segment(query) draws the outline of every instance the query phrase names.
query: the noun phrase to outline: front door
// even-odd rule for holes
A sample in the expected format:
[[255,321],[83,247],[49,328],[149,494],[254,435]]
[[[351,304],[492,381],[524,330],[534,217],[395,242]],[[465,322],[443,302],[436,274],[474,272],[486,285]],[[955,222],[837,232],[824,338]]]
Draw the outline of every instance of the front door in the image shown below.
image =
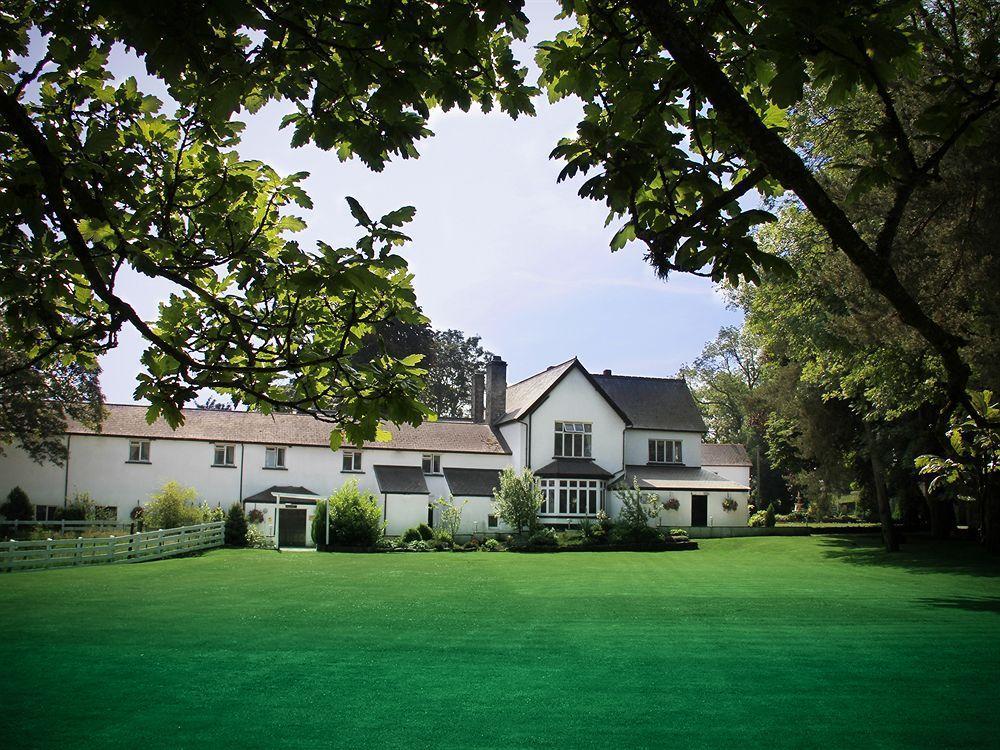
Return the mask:
[[708,525],[708,512],[707,514],[708,499],[708,495],[692,495],[691,526],[696,527],[704,527]]
[[279,532],[278,547],[306,547],[306,509],[282,508],[279,511]]

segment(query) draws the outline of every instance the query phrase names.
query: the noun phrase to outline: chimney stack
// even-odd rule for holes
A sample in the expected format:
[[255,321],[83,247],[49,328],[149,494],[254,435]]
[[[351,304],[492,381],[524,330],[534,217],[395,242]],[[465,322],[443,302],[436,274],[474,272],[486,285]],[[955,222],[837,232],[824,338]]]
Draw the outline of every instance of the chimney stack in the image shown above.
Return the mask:
[[486,365],[485,382],[485,402],[486,418],[489,424],[495,424],[506,412],[506,374],[507,364],[498,355],[494,355],[491,361]]
[[612,370],[610,369],[606,369],[603,371],[603,375],[606,376],[611,376],[612,374]]
[[471,395],[471,417],[473,422],[481,424],[484,420],[484,395],[485,391],[484,378],[484,374],[478,372],[473,374],[472,378]]

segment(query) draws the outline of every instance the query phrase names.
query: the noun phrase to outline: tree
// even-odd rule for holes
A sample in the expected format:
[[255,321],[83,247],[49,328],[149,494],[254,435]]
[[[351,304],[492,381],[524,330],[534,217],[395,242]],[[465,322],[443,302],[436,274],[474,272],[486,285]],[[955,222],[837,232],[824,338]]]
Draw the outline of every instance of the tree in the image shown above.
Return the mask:
[[247,518],[242,503],[236,502],[231,505],[226,517],[224,530],[225,540],[225,544],[229,546],[244,547],[248,543],[246,538],[248,527]]
[[537,515],[544,498],[540,488],[531,470],[526,468],[517,473],[513,468],[507,467],[500,473],[498,486],[494,491],[494,515],[506,525],[516,529],[519,534],[526,530],[533,531],[538,524]]
[[197,402],[195,404],[195,408],[200,410],[223,411],[232,411],[233,407],[232,404],[216,399],[214,396],[210,396],[203,401]]
[[372,493],[360,490],[357,481],[353,480],[344,484],[327,499],[318,502],[312,525],[313,540],[320,546],[331,545],[369,548],[374,546],[383,535],[385,526],[382,516],[382,506]]
[[35,519],[34,509],[27,494],[18,485],[9,492],[6,500],[0,508],[0,516],[7,520],[11,520],[26,521]]
[[0,441],[0,456],[8,445],[17,444],[37,463],[51,462],[62,465],[67,453],[65,434],[68,420],[74,420],[91,429],[97,429],[103,416],[102,397],[98,380],[99,370],[88,370],[75,363],[65,364],[55,361],[23,367],[24,359],[9,349],[5,336],[0,336],[0,370],[12,369],[10,376],[0,378]]
[[424,396],[425,401],[438,415],[448,417],[471,417],[471,391],[472,377],[475,373],[482,372],[493,354],[482,348],[479,335],[468,337],[461,331],[452,329],[441,331],[431,331],[431,347],[426,365],[427,372],[425,379],[427,384]]
[[[306,174],[287,175],[238,155],[242,125],[233,116],[280,100],[294,106],[281,125],[290,128],[293,146],[311,142],[380,171],[391,157],[415,158],[432,107],[499,107],[512,115],[531,112],[531,90],[510,51],[511,40],[524,38],[526,20],[517,3],[430,2],[321,2],[299,5],[256,0],[194,6],[173,0],[144,8],[119,0],[94,5],[64,1],[23,4],[6,12],[0,75],[0,210],[2,314],[13,348],[25,352],[24,361],[0,371],[0,377],[60,360],[92,371],[99,356],[115,346],[122,328],[132,327],[148,342],[135,396],[150,400],[149,420],[162,416],[174,427],[184,419],[180,408],[205,387],[253,409],[291,408],[337,424],[330,441],[339,446],[342,431],[353,442],[376,437],[379,420],[417,424],[428,412],[419,402],[422,371],[416,358],[395,358],[383,352],[360,363],[352,356],[381,321],[422,322],[405,261],[392,250],[408,238],[400,230],[415,214],[406,206],[373,219],[354,198],[347,199],[361,236],[352,244],[303,246],[291,237],[306,226],[294,209],[313,205],[300,185]],[[144,319],[117,283],[124,269],[170,281],[175,291],[153,322]],[[134,53],[170,92],[170,107],[139,90],[136,79],[114,80],[107,57],[116,44]]]
[[639,543],[649,540],[654,537],[658,538],[655,531],[651,530],[649,523],[658,518],[662,506],[656,493],[641,490],[637,478],[633,477],[633,482],[631,487],[626,486],[615,490],[621,502],[621,506],[615,526],[615,533],[621,536],[624,540]]
[[[537,58],[551,99],[574,94],[584,99],[584,118],[575,137],[563,140],[552,155],[567,161],[561,177],[598,171],[581,186],[581,195],[606,202],[610,218],[627,217],[611,244],[617,250],[634,238],[646,244],[649,259],[661,276],[678,269],[736,283],[787,270],[787,264],[757,245],[753,228],[775,218],[769,211],[747,206],[746,196],[774,197],[789,193],[815,220],[827,238],[906,325],[915,330],[941,361],[950,407],[959,403],[974,411],[965,390],[971,373],[962,337],[903,281],[893,255],[908,239],[899,233],[916,196],[942,178],[942,167],[957,144],[974,139],[985,118],[1000,106],[999,16],[995,3],[974,0],[956,5],[923,0],[878,4],[855,2],[818,4],[804,0],[780,0],[766,3],[718,2],[563,0],[564,14],[577,16],[578,26],[541,45]],[[813,158],[808,147],[798,148],[787,133],[789,116],[809,92],[820,98],[830,116],[860,100],[874,100],[878,106],[853,134],[860,158],[847,163]],[[852,212],[856,206],[878,206],[878,217],[859,219]],[[841,195],[827,181],[832,173],[851,183]]]
[[467,499],[458,504],[453,497],[450,496],[446,499],[442,497],[433,501],[433,505],[440,508],[442,524],[452,541],[456,539],[461,527],[462,516],[464,508],[468,503]]

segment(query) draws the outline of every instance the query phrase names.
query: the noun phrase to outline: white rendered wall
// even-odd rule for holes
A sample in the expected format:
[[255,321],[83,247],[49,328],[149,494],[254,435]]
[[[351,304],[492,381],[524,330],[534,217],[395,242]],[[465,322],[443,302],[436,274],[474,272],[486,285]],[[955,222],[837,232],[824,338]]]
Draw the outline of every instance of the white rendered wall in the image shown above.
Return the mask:
[[50,462],[39,464],[33,461],[25,451],[17,446],[3,445],[3,453],[0,457],[0,504],[6,501],[7,494],[16,486],[20,486],[27,494],[32,504],[63,506],[66,469]]
[[531,434],[530,438],[531,468],[536,470],[551,462],[554,457],[554,433],[556,421],[576,421],[592,423],[592,456],[596,464],[613,474],[622,470],[622,436],[624,428],[624,421],[578,369],[572,369],[530,416]]
[[625,434],[626,463],[630,465],[646,465],[649,461],[649,451],[648,440],[653,439],[680,440],[682,444],[682,453],[683,465],[695,467],[701,466],[701,454],[702,434],[697,432],[662,431],[628,428]]
[[[658,519],[652,522],[651,525],[678,527],[687,527],[691,525],[692,494],[708,495],[708,526],[746,526],[748,516],[747,512],[748,492],[707,491],[655,491],[661,503],[671,497],[676,498],[681,506],[676,510],[661,510]],[[616,518],[621,508],[621,500],[617,492],[610,490],[606,493],[607,513],[612,518]],[[728,496],[737,501],[739,507],[734,511],[724,511],[721,502]]]
[[750,466],[714,466],[706,465],[702,468],[716,473],[724,478],[748,487],[750,486]]

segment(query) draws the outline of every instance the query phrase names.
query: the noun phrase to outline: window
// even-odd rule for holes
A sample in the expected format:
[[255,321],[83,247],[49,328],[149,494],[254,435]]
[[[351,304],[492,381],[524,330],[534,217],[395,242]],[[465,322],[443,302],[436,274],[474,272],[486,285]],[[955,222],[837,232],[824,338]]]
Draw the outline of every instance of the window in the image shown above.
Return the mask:
[[213,466],[222,467],[235,467],[235,445],[231,444],[216,444],[214,447],[214,459]]
[[573,422],[555,422],[555,434],[554,457],[591,457],[592,435],[592,427],[591,423]]
[[441,474],[441,459],[440,455],[434,454],[425,454],[422,458],[422,468],[424,474],[432,475]]
[[602,480],[568,479],[540,479],[540,485],[544,498],[539,511],[540,516],[596,516],[599,511],[604,508],[604,485]]
[[60,506],[46,505],[35,505],[35,520],[40,521],[47,521],[56,520],[56,516]]
[[654,439],[648,440],[649,448],[649,463],[682,463],[682,442],[674,440]]
[[129,453],[128,462],[135,463],[150,463],[150,441],[146,440],[131,440],[129,443]]
[[361,457],[362,455],[360,451],[344,451],[343,458],[342,472],[353,472],[357,473],[362,471]]
[[489,514],[487,519],[487,523],[489,528],[498,528],[498,521],[497,516],[493,515],[494,514]]
[[269,469],[286,469],[285,456],[286,448],[281,446],[267,446],[265,449],[265,461],[264,468]]

